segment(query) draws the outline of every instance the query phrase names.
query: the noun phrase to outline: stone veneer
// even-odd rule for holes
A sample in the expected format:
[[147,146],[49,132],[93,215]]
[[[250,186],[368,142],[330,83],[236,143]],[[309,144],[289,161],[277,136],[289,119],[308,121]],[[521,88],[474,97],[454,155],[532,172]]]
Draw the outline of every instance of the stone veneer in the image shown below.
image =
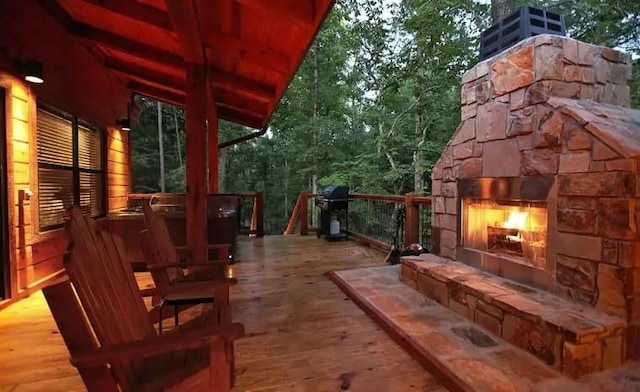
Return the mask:
[[492,58],[478,64],[464,75],[462,93],[462,121],[433,169],[432,253],[455,260],[459,247],[459,216],[458,179],[509,177],[550,176],[555,180],[548,198],[547,272],[553,283],[546,290],[626,320],[626,354],[628,358],[640,359],[640,214],[638,170],[640,166],[640,111],[629,109],[630,95],[631,57],[608,48],[585,44],[569,38],[544,35],[528,39]]
[[437,301],[441,305],[471,320],[496,336],[536,356],[546,364],[574,378],[604,370],[620,367],[623,362],[624,351],[623,336],[625,323],[622,319],[582,305],[576,302],[559,298],[553,294],[525,286],[478,270],[462,263],[452,261],[430,254],[415,257],[403,257],[399,278],[402,282]]

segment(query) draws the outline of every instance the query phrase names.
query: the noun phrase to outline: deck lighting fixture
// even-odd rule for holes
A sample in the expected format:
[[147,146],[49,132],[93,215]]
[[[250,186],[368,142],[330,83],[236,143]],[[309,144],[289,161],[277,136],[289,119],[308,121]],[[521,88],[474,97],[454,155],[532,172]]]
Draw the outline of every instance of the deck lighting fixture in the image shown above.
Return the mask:
[[16,62],[17,67],[26,81],[36,84],[40,84],[44,83],[43,72],[43,66],[41,62],[34,60],[26,60],[22,62],[20,61]]
[[129,131],[131,130],[130,121],[129,119],[121,119],[116,121],[117,125],[119,125],[121,130],[125,131]]

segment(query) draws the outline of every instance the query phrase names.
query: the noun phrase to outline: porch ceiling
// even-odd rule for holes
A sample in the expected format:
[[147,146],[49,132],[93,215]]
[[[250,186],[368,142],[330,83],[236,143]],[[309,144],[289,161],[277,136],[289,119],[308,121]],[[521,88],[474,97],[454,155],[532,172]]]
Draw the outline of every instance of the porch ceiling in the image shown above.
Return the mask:
[[186,63],[206,64],[219,118],[255,128],[261,128],[266,125],[282,95],[290,82],[335,0],[215,0],[37,0],[72,36],[83,43],[109,70],[125,77],[132,91],[177,105],[185,105]]

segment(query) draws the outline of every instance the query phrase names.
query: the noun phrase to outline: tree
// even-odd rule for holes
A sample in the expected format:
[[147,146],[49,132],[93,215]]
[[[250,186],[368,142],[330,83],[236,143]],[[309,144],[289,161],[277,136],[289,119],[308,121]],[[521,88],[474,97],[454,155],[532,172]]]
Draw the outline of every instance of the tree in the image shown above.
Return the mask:
[[[470,0],[344,0],[336,4],[271,118],[266,136],[222,150],[220,154],[221,188],[226,192],[262,191],[265,195],[265,229],[268,234],[282,233],[300,190],[317,190],[326,185],[349,185],[354,192],[386,194],[429,193],[431,169],[460,121],[460,87],[462,74],[477,62],[479,33],[490,25],[492,16],[499,19],[525,3],[549,8],[566,16],[567,30],[570,36],[587,42],[621,48],[640,56],[640,3],[626,0],[588,0],[492,1],[491,6]],[[134,184],[144,189],[159,190],[159,162],[156,106],[153,101],[142,99],[143,112],[139,123],[132,131]],[[163,104],[163,144],[167,169],[167,192],[184,191],[184,112]],[[242,126],[221,121],[219,135],[221,142],[253,131]],[[632,105],[640,106],[640,62],[635,60],[632,84]]]

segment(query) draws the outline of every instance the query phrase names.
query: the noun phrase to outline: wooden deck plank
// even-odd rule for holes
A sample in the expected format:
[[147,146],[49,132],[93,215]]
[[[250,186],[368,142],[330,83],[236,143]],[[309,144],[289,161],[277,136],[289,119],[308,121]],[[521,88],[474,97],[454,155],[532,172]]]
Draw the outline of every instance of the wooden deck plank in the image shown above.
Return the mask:
[[[329,271],[381,265],[385,255],[352,242],[327,242],[311,236],[275,236],[259,239],[243,239],[239,242],[237,259],[242,261],[233,266],[233,273],[241,282],[230,290],[234,321],[243,323],[249,336],[235,343],[237,378],[235,391],[257,392],[278,391],[338,391],[345,386],[350,391],[424,391],[443,392],[442,386],[403,351],[332,283],[323,275]],[[76,370],[69,364],[68,354],[41,293],[36,294],[0,312],[0,391],[83,391],[84,387]],[[139,274],[138,284],[147,288],[152,282],[148,274]],[[201,307],[194,307],[181,316],[182,322],[200,311]]]

